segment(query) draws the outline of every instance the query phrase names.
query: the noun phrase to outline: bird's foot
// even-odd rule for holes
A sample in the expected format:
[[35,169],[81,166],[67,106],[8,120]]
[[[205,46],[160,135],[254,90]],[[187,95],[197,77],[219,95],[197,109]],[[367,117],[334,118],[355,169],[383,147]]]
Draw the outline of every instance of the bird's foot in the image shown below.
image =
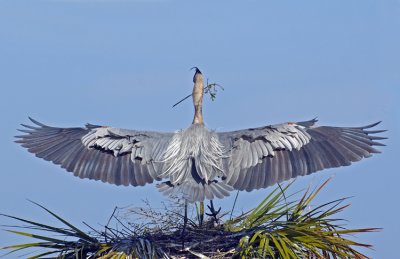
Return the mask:
[[220,222],[219,221],[218,213],[219,214],[221,210],[221,208],[220,206],[218,210],[215,210],[214,205],[212,200],[210,200],[210,205],[207,205],[207,206],[210,211],[210,213],[207,213],[205,214],[211,217],[212,217],[215,222],[216,223]]

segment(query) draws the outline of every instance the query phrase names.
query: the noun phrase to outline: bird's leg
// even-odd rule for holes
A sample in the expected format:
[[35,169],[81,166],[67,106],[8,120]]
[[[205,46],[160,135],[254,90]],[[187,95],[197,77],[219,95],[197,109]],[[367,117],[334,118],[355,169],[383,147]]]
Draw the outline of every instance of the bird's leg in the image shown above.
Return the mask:
[[218,223],[219,221],[218,217],[217,216],[220,212],[221,211],[221,207],[217,210],[215,210],[213,203],[212,199],[211,201],[210,199],[210,205],[207,205],[207,206],[209,209],[211,213],[206,213],[206,215],[207,215],[214,218],[215,222]]
[[201,201],[200,202],[199,208],[200,206],[199,212],[200,210],[199,215],[199,223],[200,227],[202,226],[204,218],[204,203],[205,202]]
[[184,211],[184,223],[182,232],[181,237],[182,235],[182,250],[184,249],[185,241],[185,232],[188,220],[187,213],[187,200],[185,200]]

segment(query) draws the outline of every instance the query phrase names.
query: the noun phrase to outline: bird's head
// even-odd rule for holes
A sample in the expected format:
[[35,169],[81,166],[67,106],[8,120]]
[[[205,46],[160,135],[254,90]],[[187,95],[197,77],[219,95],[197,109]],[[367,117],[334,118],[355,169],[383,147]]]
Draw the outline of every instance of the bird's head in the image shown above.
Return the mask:
[[193,82],[196,82],[196,77],[201,76],[202,76],[202,74],[198,67],[192,67],[191,70],[195,69],[195,73],[193,78]]

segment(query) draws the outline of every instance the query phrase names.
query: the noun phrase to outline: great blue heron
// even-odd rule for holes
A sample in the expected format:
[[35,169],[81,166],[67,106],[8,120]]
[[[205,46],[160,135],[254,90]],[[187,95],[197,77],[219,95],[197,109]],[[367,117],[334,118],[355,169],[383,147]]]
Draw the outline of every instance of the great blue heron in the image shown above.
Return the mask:
[[76,176],[121,185],[142,186],[155,180],[163,181],[156,186],[165,194],[180,193],[190,202],[202,201],[206,199],[222,198],[229,195],[232,190],[252,190],[266,187],[300,175],[306,175],[327,168],[346,166],[379,151],[372,147],[383,145],[377,141],[385,138],[373,135],[384,130],[369,130],[379,123],[361,127],[332,127],[328,126],[314,127],[315,119],[303,122],[292,122],[228,132],[217,132],[208,130],[203,124],[202,105],[204,84],[202,72],[196,67],[193,91],[194,116],[192,124],[189,128],[173,133],[131,130],[88,124],[83,128],[61,128],[51,127],[31,119],[35,126],[21,124],[27,129],[20,130],[26,135],[18,136],[17,142],[39,157],[59,165]]

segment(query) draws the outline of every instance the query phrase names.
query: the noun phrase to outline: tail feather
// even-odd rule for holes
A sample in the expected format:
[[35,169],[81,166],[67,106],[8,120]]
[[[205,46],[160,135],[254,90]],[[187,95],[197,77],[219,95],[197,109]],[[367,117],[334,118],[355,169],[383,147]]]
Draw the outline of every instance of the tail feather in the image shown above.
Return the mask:
[[186,181],[179,185],[174,185],[169,181],[163,182],[157,185],[158,190],[167,196],[182,195],[184,199],[191,203],[202,201],[206,199],[211,200],[217,198],[221,199],[225,197],[230,195],[230,193],[233,189],[232,187],[223,182],[214,180],[207,184],[197,183],[194,181]]

